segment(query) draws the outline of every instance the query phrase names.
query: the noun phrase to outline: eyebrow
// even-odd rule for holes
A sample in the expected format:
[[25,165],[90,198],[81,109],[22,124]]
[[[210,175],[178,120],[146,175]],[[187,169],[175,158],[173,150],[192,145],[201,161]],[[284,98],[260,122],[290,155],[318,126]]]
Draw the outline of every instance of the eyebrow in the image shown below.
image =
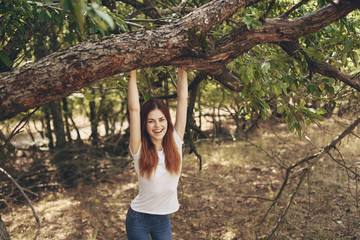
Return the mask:
[[[156,120],[153,118],[149,118],[146,120]],[[165,117],[161,117],[158,119],[167,119]]]

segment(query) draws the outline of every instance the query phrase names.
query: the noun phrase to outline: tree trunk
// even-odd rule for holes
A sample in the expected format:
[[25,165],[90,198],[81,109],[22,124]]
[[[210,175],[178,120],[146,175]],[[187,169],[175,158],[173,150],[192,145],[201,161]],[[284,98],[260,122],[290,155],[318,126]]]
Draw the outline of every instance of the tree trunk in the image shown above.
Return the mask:
[[[266,18],[260,29],[248,29],[246,25],[241,25],[230,33],[219,39],[211,39],[207,38],[208,31],[238,11],[259,1],[260,0],[222,0],[220,1],[212,1],[195,10],[178,21],[173,22],[152,30],[146,30],[121,34],[91,42],[84,42],[64,50],[49,55],[36,62],[27,64],[12,71],[0,74],[0,120],[11,118],[16,114],[45,104],[64,97],[105,77],[112,76],[119,73],[146,67],[166,65],[182,66],[186,68],[201,70],[216,75],[221,74],[223,66],[258,44],[294,41],[302,37],[320,30],[358,8],[360,4],[359,0],[340,0],[338,4],[332,3],[310,14],[294,19],[289,20],[285,18]],[[351,76],[345,74],[340,80],[346,79],[345,85],[350,81],[353,87],[360,91],[359,79],[351,79]],[[333,72],[324,70],[323,74],[334,74]],[[313,65],[320,64],[314,60]],[[318,69],[315,65],[312,69]]]
[[63,149],[66,145],[66,141],[64,128],[64,124],[62,116],[61,103],[60,101],[57,101],[50,104],[50,110],[52,117],[53,121],[54,133],[56,137],[56,148]]
[[68,141],[66,142],[70,143],[72,142],[71,133],[70,127],[69,120],[71,113],[70,115],[70,111],[68,107],[67,100],[68,99],[64,98],[62,99],[62,103],[64,114],[66,134]]
[[6,227],[1,218],[1,214],[0,216],[0,240],[10,240],[9,234],[8,233]]
[[[89,104],[90,112],[91,134],[92,144],[95,145],[97,145],[99,141],[98,130],[98,118],[96,109],[95,100],[91,100]],[[92,93],[95,96],[93,88],[92,91],[91,89]]]
[[48,147],[49,145],[49,149],[53,149],[54,147],[54,142],[52,134],[51,121],[50,111],[50,107],[49,105],[45,105],[42,109],[42,110],[44,113],[45,122],[45,126],[44,126],[46,130],[45,136],[48,138],[49,142]]

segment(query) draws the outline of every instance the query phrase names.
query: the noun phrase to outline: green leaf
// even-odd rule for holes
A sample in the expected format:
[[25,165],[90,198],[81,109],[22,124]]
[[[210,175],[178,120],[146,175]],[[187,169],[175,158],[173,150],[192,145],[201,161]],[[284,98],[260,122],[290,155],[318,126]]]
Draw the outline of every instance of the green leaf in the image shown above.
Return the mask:
[[243,110],[244,110],[244,106],[242,106],[239,110],[237,114],[240,115]]
[[[95,11],[98,17],[104,22],[105,22],[112,30],[115,26],[113,19],[110,16],[99,9],[96,9]],[[106,28],[102,28],[105,30],[107,30],[107,26]],[[94,6],[94,4],[98,5],[95,3],[93,3]]]
[[263,62],[261,65],[261,69],[263,73],[267,73],[269,70],[271,66],[269,62],[267,61]]
[[256,91],[260,91],[261,89],[261,84],[257,81],[256,80],[253,82],[253,86]]
[[326,85],[325,90],[331,94],[334,94],[335,90],[334,87]]
[[247,15],[247,16],[243,18],[243,20],[246,24],[248,29],[257,29],[261,28],[262,24],[261,22],[257,20],[257,16],[251,14]]
[[287,88],[284,82],[282,81],[280,81],[280,86],[284,93],[287,94]]
[[319,115],[324,114],[325,114],[328,112],[324,109],[320,108],[316,110],[316,114],[321,114]]
[[256,29],[260,29],[262,25],[262,23],[260,21],[253,19],[250,24],[251,28]]
[[48,19],[51,19],[52,18],[51,13],[47,10],[46,9],[46,13],[48,17]]
[[8,56],[3,50],[0,50],[0,58],[3,63],[8,67],[11,67],[12,66],[12,62],[10,58]]
[[249,67],[246,68],[246,77],[248,78],[249,82],[252,82],[254,77],[254,75],[253,68],[249,66]]
[[352,46],[353,44],[351,40],[348,39],[345,41],[344,50],[347,54],[348,53],[352,50]]
[[124,25],[120,25],[119,27],[122,32],[126,32],[126,27],[125,29]]
[[85,22],[83,13],[85,7],[84,0],[62,0],[61,3],[61,5],[64,11],[65,11],[69,10],[74,16],[79,27],[81,32],[83,33],[84,31],[84,24]]
[[355,66],[358,67],[359,65],[359,58],[357,52],[353,51],[351,51],[351,57]]
[[288,127],[291,132],[294,132],[295,126],[295,122],[294,121],[290,121],[288,124]]
[[[112,18],[107,14],[101,10],[100,6],[96,3],[95,2],[90,5],[92,6],[87,6],[85,9],[85,11],[90,18],[96,23],[96,25],[100,27],[102,29],[98,29],[101,31],[101,30],[105,31],[108,30],[109,26],[112,30],[115,26],[115,24]],[[104,36],[104,31],[103,34]]]
[[342,52],[341,56],[341,60],[343,65],[346,65],[347,57],[347,52],[343,51],[345,52]]
[[269,80],[266,75],[263,75],[262,77],[262,81],[265,83],[269,83]]
[[95,97],[94,95],[89,92],[84,90],[83,93],[84,97],[89,101],[94,101]]
[[280,87],[276,84],[273,84],[272,87],[273,90],[275,95],[278,96],[282,93],[282,91]]
[[285,109],[284,105],[279,105],[277,108],[277,113],[281,114],[284,113]]

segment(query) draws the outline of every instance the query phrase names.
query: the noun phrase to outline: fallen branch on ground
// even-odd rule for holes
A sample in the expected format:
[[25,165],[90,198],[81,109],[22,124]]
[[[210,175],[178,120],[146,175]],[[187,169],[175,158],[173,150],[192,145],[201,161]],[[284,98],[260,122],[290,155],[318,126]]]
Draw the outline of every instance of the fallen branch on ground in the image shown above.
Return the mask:
[[[312,155],[302,159],[298,161],[286,168],[286,174],[281,187],[279,191],[272,201],[271,205],[260,222],[259,225],[263,223],[266,218],[271,210],[275,206],[283,192],[288,182],[290,175],[294,170],[296,168],[303,165],[303,164],[308,163],[312,160],[320,159],[324,154],[328,154],[333,160],[348,171],[355,175],[355,179],[359,179],[359,174],[353,171],[345,165],[333,158],[334,157],[330,154],[330,150],[336,149],[336,145],[344,139],[347,135],[352,134],[352,132],[360,123],[360,116],[351,124],[340,134],[318,152]],[[296,172],[301,172],[300,180],[297,185],[291,196],[286,208],[285,208],[271,232],[266,238],[269,238],[274,235],[274,234],[285,217],[287,212],[290,207],[297,192],[302,182],[305,175],[309,170],[309,166],[304,168],[303,168]],[[254,196],[246,196],[246,198],[257,198],[262,199]],[[315,162],[311,163],[315,165]],[[266,154],[269,156],[271,154]],[[262,200],[267,200],[266,198]]]
[[0,172],[1,172],[7,176],[14,184],[15,185],[26,200],[32,210],[33,213],[35,218],[38,225],[38,228],[34,237],[34,240],[36,240],[40,230],[41,224],[40,225],[40,220],[37,214],[35,209],[32,204],[30,200],[25,193],[20,185],[15,181],[11,175],[2,168],[0,166]]

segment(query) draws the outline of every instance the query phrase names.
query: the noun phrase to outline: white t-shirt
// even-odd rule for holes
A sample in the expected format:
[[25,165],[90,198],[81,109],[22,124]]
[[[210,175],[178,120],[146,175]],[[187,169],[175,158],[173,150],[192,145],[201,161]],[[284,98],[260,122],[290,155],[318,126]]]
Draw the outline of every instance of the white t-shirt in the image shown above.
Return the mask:
[[[167,170],[165,164],[165,156],[163,150],[157,151],[158,157],[158,164],[156,169],[151,176],[149,180],[146,175],[140,176],[139,163],[141,144],[136,154],[130,152],[134,160],[134,166],[138,177],[139,187],[139,193],[131,203],[131,207],[134,211],[150,214],[163,215],[170,214],[177,211],[179,208],[179,204],[177,194],[177,188],[180,175],[180,170],[178,174],[170,174]],[[173,134],[174,139],[179,151],[180,157],[182,163],[182,141],[174,129]]]

